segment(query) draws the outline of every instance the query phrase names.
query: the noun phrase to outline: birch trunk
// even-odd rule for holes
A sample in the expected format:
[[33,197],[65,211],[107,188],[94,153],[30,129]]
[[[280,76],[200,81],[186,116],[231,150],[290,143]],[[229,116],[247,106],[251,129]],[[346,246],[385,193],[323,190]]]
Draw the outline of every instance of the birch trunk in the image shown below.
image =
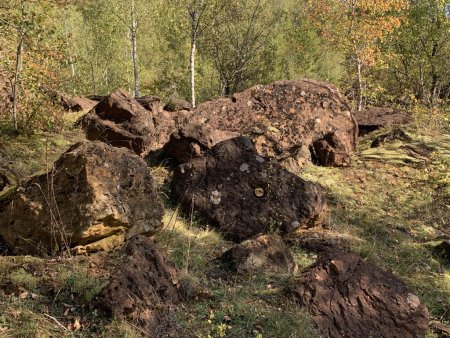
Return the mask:
[[191,41],[190,62],[190,84],[191,98],[191,102],[192,108],[196,108],[195,82],[195,62],[196,42],[197,38],[195,32],[193,27],[193,29]]
[[20,76],[22,57],[23,48],[24,34],[23,32],[20,32],[19,43],[17,47],[16,56],[15,70],[14,77],[14,81],[12,89],[13,102],[12,113],[13,117],[14,129],[17,130],[18,128],[17,110],[18,100],[19,86]]
[[132,56],[134,76],[134,96],[135,98],[139,97],[139,77],[138,66],[137,43],[137,24],[136,17],[135,2],[136,1],[132,0],[131,5],[131,29],[132,51]]

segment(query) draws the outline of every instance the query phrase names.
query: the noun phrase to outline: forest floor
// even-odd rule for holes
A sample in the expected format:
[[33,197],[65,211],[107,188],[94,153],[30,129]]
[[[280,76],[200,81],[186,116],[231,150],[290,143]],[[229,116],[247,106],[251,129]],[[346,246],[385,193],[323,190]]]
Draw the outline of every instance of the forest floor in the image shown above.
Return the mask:
[[[356,253],[399,276],[427,305],[433,321],[450,322],[450,262],[434,252],[433,247],[443,239],[449,239],[450,215],[450,134],[410,126],[405,130],[415,143],[424,144],[435,149],[430,158],[413,156],[404,149],[401,142],[389,142],[378,148],[370,148],[371,141],[384,130],[367,135],[361,139],[351,167],[345,168],[330,168],[307,166],[299,175],[306,179],[321,183],[327,190],[330,203],[330,210],[324,229],[314,234],[347,244]],[[151,168],[166,208],[163,230],[155,236],[161,250],[166,253],[181,272],[181,284],[186,294],[192,296],[189,301],[171,310],[167,319],[167,326],[161,329],[166,335],[174,337],[313,337],[318,336],[307,313],[283,292],[289,279],[288,275],[258,275],[221,277],[213,260],[232,245],[196,215],[182,215],[168,198],[171,169],[162,163]],[[7,256],[0,248],[0,337],[141,337],[141,332],[133,324],[107,318],[98,313],[92,302],[122,258],[116,253],[69,257],[29,257]],[[13,137],[5,134],[0,135],[0,161],[2,168],[19,178],[45,172],[68,146],[84,138],[80,131],[69,126],[78,115],[68,115],[68,127],[62,133]],[[316,253],[291,245],[298,267],[296,275],[317,259]],[[438,337],[430,331],[428,337]]]

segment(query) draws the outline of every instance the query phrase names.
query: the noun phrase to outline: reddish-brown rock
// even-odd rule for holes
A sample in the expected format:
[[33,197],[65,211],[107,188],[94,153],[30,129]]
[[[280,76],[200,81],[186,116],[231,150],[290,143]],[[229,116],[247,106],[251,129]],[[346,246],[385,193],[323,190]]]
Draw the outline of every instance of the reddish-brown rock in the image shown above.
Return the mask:
[[161,99],[159,97],[151,95],[147,95],[135,99],[140,104],[147,110],[151,111],[155,113],[163,110]]
[[315,146],[318,150],[323,149],[324,155],[317,156],[315,160],[320,164],[334,166],[345,166],[349,164],[357,142],[358,128],[353,118],[345,99],[341,96],[336,87],[331,84],[304,79],[293,81],[280,81],[264,86],[257,86],[240,93],[235,94],[232,98],[224,98],[201,104],[194,111],[193,120],[208,123],[212,128],[239,133],[250,137],[255,144],[258,152],[266,156],[274,157],[289,169],[295,170],[302,166],[311,156],[310,147],[324,139],[323,144]]
[[155,148],[157,143],[155,130],[152,113],[144,108],[124,91],[119,89],[108,96],[98,103],[92,110],[77,121],[77,125],[81,126],[85,132],[88,139],[92,141],[99,140],[117,147],[126,147],[133,150],[139,155],[144,154]]
[[239,136],[239,133],[218,130],[212,128],[206,124],[195,123],[191,123],[182,128],[177,132],[172,134],[168,143],[164,147],[164,152],[166,157],[174,159],[181,163],[189,162],[192,158],[200,156],[219,142]]
[[406,111],[396,110],[391,108],[381,107],[374,107],[359,111],[353,113],[353,114],[358,124],[359,130],[359,135],[363,136],[382,127],[397,126],[407,124],[412,122],[413,120],[412,114]]
[[142,234],[153,234],[159,229],[164,211],[146,163],[142,159],[126,148],[115,148],[101,142],[85,142],[74,145],[58,159],[49,173],[32,178],[23,185],[6,201],[0,202],[0,235],[14,254],[30,254],[47,252],[63,248],[76,248],[76,252],[92,252],[111,249],[123,242],[126,237]]
[[88,98],[79,96],[73,95],[59,91],[47,89],[46,90],[54,102],[59,104],[66,110],[72,112],[76,112],[89,110],[93,108],[97,103],[97,102]]
[[326,213],[326,200],[323,188],[319,185],[302,179],[283,168],[274,160],[262,156],[257,153],[250,139],[245,137],[240,137],[220,142],[204,155],[178,167],[175,172],[172,182],[172,195],[179,201],[186,212],[191,212],[192,206],[203,215],[228,238],[239,242],[252,237],[257,234],[277,231],[284,235],[294,235],[296,230],[321,225]]
[[179,303],[181,299],[178,290],[177,270],[162,256],[155,243],[143,236],[137,236],[130,239],[125,248],[125,259],[110,279],[109,283],[102,291],[97,302],[98,306],[118,318],[126,320],[143,329],[149,337],[153,337],[157,328],[161,323],[162,317],[168,306]]
[[429,315],[426,307],[419,299],[404,283],[391,273],[385,271],[375,265],[370,263],[353,253],[336,252],[330,256],[321,259],[299,277],[294,279],[289,290],[299,302],[307,308],[323,337],[381,337],[386,338],[395,337],[408,338],[425,337],[429,324]]
[[258,272],[275,273],[293,273],[295,269],[295,264],[294,259],[288,247],[280,236],[275,235],[259,235],[254,238],[245,241],[235,246],[228,250],[220,256],[221,267],[239,273],[254,273]]

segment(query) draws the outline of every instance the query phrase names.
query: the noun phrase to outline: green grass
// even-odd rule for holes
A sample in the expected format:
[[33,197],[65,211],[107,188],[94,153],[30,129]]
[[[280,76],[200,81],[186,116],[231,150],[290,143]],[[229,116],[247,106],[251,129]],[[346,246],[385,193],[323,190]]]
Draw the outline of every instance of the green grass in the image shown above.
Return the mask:
[[[433,319],[450,323],[450,263],[433,253],[432,246],[448,234],[450,195],[450,135],[431,131],[419,132],[412,127],[407,130],[414,142],[420,142],[437,149],[429,161],[418,160],[404,153],[399,143],[386,144],[377,149],[369,149],[372,138],[381,131],[363,138],[350,168],[327,168],[312,166],[306,166],[299,176],[326,186],[331,208],[325,222],[324,235],[345,240],[353,251],[399,276],[426,304]],[[183,215],[169,199],[171,170],[162,164],[151,167],[151,171],[165,205],[164,227],[155,237],[160,248],[180,271],[181,290],[189,300],[169,312],[167,333],[174,337],[317,337],[308,314],[283,293],[289,276],[277,275],[231,276],[224,278],[215,259],[234,244],[226,241],[198,215]],[[0,337],[141,337],[141,331],[132,324],[101,316],[90,304],[122,258],[112,255],[98,254],[89,257],[55,258],[44,259],[29,257],[0,257]],[[67,128],[62,134],[9,137],[0,134],[0,158],[8,163],[7,169],[21,178],[43,172],[70,144],[83,139],[80,131]],[[290,246],[298,267],[297,275],[317,260],[317,254],[296,246]],[[20,287],[31,295],[24,299],[13,294],[3,294],[1,290],[17,291]],[[78,319],[83,327],[76,331],[68,329]]]

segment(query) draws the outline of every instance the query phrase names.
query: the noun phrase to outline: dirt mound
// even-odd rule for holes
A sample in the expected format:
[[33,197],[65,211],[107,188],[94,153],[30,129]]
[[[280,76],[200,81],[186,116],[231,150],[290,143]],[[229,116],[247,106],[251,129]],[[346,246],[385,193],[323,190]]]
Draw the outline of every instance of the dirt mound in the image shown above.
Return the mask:
[[180,166],[175,171],[172,183],[172,193],[174,198],[179,201],[186,212],[191,212],[193,206],[227,237],[239,242],[252,237],[258,234],[278,231],[283,235],[294,235],[296,230],[321,225],[326,213],[327,206],[323,188],[319,185],[304,180],[281,167],[276,161],[259,155],[253,145],[250,139],[245,137],[239,137],[219,143],[203,156],[194,159],[188,163]]
[[148,111],[132,98],[125,92],[125,91],[117,90],[101,101],[92,110],[77,121],[77,125],[83,128],[88,139],[92,141],[99,140],[117,147],[126,147],[133,150],[139,155],[152,150],[157,142],[155,139],[155,129],[152,118],[152,113]]
[[361,136],[365,135],[382,127],[395,126],[407,124],[412,122],[413,120],[412,114],[408,112],[384,107],[376,107],[370,108],[360,111],[356,112],[353,114],[358,124],[359,130],[359,135]]
[[112,276],[109,283],[102,291],[97,302],[98,306],[120,319],[124,319],[142,328],[151,337],[160,323],[164,312],[172,304],[179,303],[181,299],[178,290],[177,271],[163,256],[158,250],[154,242],[143,236],[137,236],[130,239],[125,248],[125,253],[127,257]]
[[356,254],[339,252],[327,258],[323,258],[305,272],[300,279],[292,282],[291,291],[300,303],[308,309],[321,333],[324,337],[425,337],[429,323],[429,317],[427,309],[421,302],[418,297],[409,290],[404,283],[392,274],[364,260]]
[[295,264],[294,259],[289,249],[280,236],[276,235],[260,235],[245,241],[235,246],[224,253],[219,259],[221,263],[221,267],[240,273],[254,273],[258,272],[281,273],[292,273],[295,268]]
[[89,251],[108,250],[122,242],[126,236],[156,232],[161,225],[161,221],[164,211],[161,202],[153,184],[153,180],[144,161],[126,148],[115,148],[100,142],[85,142],[76,144],[61,156],[49,173],[31,178],[12,195],[8,201],[0,203],[0,235],[14,254],[29,254],[45,252],[66,247],[77,247],[77,251]]
[[[194,111],[194,121],[208,123],[212,128],[235,132],[249,136],[255,144],[258,152],[264,155],[273,157],[292,170],[299,169],[311,156],[310,146],[321,140],[327,144],[323,155],[315,157],[319,164],[335,166],[347,166],[350,162],[350,157],[357,143],[357,125],[345,100],[334,86],[330,84],[308,80],[299,80],[295,81],[280,81],[264,86],[257,86],[240,93],[235,94],[232,98],[225,98],[201,104]],[[322,148],[316,145],[318,151]]]
[[178,162],[183,163],[189,162],[192,158],[200,156],[210,149],[219,142],[239,136],[239,133],[218,130],[212,128],[206,124],[192,123],[180,129],[178,132],[172,134],[168,143],[164,147],[164,152],[166,157],[176,159]]

